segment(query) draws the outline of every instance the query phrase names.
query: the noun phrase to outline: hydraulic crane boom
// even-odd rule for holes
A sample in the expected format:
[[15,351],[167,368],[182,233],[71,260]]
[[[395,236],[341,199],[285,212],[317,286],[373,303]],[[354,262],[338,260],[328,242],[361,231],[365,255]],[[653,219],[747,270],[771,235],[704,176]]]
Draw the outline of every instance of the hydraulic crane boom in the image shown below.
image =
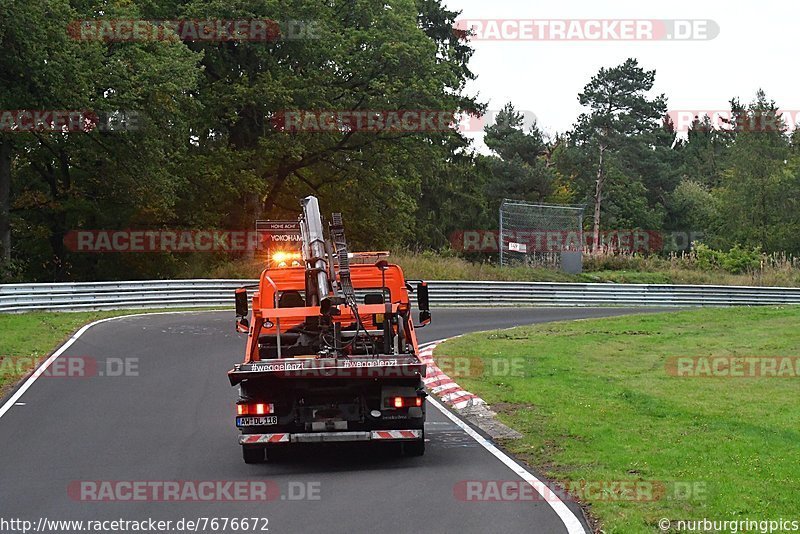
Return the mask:
[[301,223],[301,230],[303,242],[302,254],[307,267],[314,271],[316,284],[316,294],[312,296],[310,303],[318,305],[331,294],[331,288],[328,276],[328,266],[326,260],[326,248],[321,214],[317,198],[309,195],[301,201],[303,212]]

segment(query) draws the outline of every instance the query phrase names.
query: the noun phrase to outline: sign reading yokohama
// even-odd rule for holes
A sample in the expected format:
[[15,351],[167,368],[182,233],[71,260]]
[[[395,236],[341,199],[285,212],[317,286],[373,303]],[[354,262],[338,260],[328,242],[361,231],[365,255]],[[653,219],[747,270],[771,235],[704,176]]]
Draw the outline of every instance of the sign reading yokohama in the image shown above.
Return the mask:
[[256,222],[256,231],[260,236],[260,242],[267,248],[275,247],[280,248],[288,248],[300,250],[302,246],[302,237],[299,221],[289,221],[260,220]]

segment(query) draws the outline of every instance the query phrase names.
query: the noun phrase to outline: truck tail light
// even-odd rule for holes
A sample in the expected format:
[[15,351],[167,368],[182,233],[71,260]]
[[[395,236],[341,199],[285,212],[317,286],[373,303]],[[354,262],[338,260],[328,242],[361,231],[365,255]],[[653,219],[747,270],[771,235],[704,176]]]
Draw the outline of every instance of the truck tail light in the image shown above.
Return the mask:
[[416,407],[421,407],[423,401],[422,397],[399,397],[395,397],[387,398],[386,401],[387,406],[397,409],[401,408]]
[[237,415],[265,415],[274,413],[274,404],[269,403],[252,403],[250,404],[237,404]]

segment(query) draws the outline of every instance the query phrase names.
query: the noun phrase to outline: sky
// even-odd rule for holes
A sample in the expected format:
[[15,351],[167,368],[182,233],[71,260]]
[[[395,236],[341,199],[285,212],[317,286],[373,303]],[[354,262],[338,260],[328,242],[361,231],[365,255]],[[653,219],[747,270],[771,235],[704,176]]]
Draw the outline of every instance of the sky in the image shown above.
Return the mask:
[[[749,103],[759,87],[784,110],[800,110],[800,71],[797,58],[800,23],[800,3],[789,0],[762,0],[755,2],[708,0],[635,0],[563,0],[559,2],[541,2],[534,0],[444,0],[449,9],[462,12],[460,19],[484,21],[485,36],[492,36],[489,20],[639,19],[704,20],[709,33],[718,26],[718,34],[714,39],[629,41],[609,40],[523,40],[515,39],[473,40],[474,54],[469,66],[478,78],[467,85],[467,92],[488,103],[489,110],[498,110],[507,102],[535,117],[539,126],[550,135],[568,130],[582,110],[577,99],[578,93],[600,68],[617,66],[630,57],[637,58],[641,67],[656,71],[654,92],[667,94],[669,110],[726,110],[733,96]],[[513,36],[513,28],[524,27],[513,21],[504,36]],[[483,134],[470,134],[478,139]]]

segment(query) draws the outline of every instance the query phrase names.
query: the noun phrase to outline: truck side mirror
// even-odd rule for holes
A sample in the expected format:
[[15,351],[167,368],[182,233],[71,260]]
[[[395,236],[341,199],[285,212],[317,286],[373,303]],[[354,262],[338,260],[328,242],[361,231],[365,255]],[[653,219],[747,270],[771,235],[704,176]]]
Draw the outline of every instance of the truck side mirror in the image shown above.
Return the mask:
[[247,317],[249,310],[247,291],[245,288],[237,288],[235,294],[236,331],[240,333],[247,333],[249,330],[249,322]]
[[429,296],[429,289],[426,282],[420,282],[417,286],[416,295],[417,293],[417,304],[419,311],[420,328],[431,323],[431,318]]
[[431,323],[431,312],[428,310],[422,310],[424,311],[420,311],[419,316],[420,323],[417,327],[423,327]]
[[236,322],[236,331],[239,333],[245,333],[245,334],[249,332],[249,320],[245,317],[237,317]]

